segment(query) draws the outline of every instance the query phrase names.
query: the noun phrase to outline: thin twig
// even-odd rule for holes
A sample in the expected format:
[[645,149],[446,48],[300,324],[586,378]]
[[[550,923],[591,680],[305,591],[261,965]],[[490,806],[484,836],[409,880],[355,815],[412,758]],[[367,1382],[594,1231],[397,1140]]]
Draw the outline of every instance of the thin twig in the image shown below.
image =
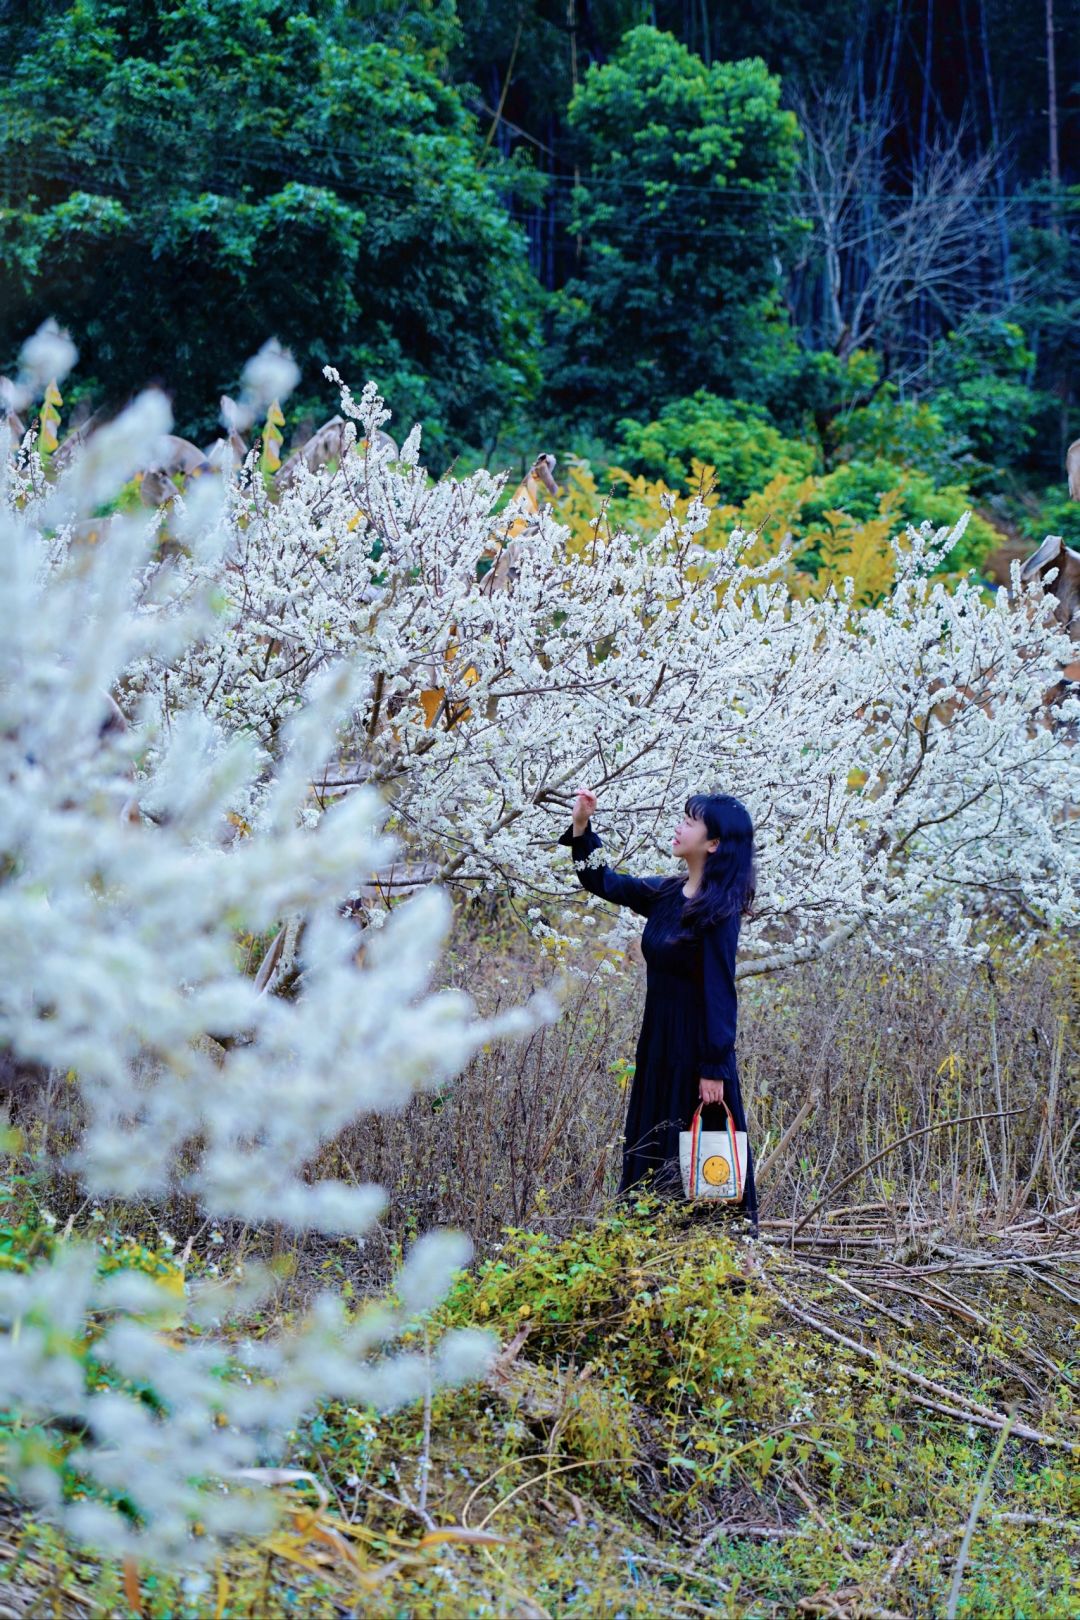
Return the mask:
[[888,1145],[847,1175],[824,1195],[820,1203],[812,1207],[795,1226],[792,1233],[793,1238],[817,1215],[821,1213],[827,1201],[862,1174],[907,1142],[934,1132],[981,1120],[1010,1117],[1027,1111],[1023,1107],[965,1116],[923,1127],[905,1134]]
[[[766,1275],[763,1267],[756,1263],[753,1268],[762,1282],[790,1315],[816,1332],[887,1370],[939,1400],[935,1408],[959,1420],[997,1429],[1003,1427],[1008,1418],[989,1407],[958,1394],[947,1387],[929,1379],[889,1357],[830,1327],[800,1309],[787,1299]],[[1050,1448],[1071,1449],[1069,1442],[1014,1422],[1013,1427],[1018,1437],[1029,1439]],[[921,1404],[928,1404],[926,1396],[915,1394],[911,1397]]]
[[954,1568],[946,1612],[946,1620],[955,1620],[964,1570],[967,1560],[975,1527],[981,1507],[988,1492],[992,1475],[1015,1420],[1015,1408],[1009,1413],[976,1492],[968,1518]]

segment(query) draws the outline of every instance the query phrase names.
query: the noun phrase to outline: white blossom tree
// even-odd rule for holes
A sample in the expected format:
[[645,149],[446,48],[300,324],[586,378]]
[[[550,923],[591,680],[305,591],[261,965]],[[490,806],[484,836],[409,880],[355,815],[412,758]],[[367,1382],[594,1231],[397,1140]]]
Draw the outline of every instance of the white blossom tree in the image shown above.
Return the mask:
[[[502,590],[477,577],[476,561],[520,516],[514,508],[495,515],[502,482],[486,473],[431,483],[419,462],[419,430],[412,430],[399,457],[376,437],[388,414],[371,385],[357,402],[341,384],[342,409],[357,431],[335,473],[301,475],[277,501],[242,480],[230,485],[212,544],[188,545],[148,572],[143,587],[164,619],[202,595],[218,602],[213,634],[180,656],[131,664],[126,690],[152,701],[162,731],[193,702],[224,729],[252,734],[269,763],[280,754],[279,732],[314,669],[344,657],[365,690],[318,803],[370,783],[384,791],[409,847],[450,887],[496,889],[527,911],[529,925],[557,952],[570,946],[550,906],[561,884],[551,853],[580,780],[600,791],[609,858],[645,875],[669,860],[667,828],[687,793],[712,787],[739,795],[755,818],[762,880],[755,914],[742,931],[743,971],[773,969],[821,952],[860,927],[881,950],[916,949],[928,914],[941,913],[954,948],[981,949],[972,922],[991,910],[1029,937],[1032,918],[1049,927],[1076,923],[1079,825],[1072,817],[1076,698],[1047,711],[1043,700],[1071,653],[1067,637],[1045,612],[1041,585],[1013,582],[990,603],[969,577],[952,586],[931,572],[963,530],[910,530],[894,539],[895,585],[878,607],[858,608],[849,589],[820,602],[799,600],[786,589],[784,555],[748,566],[746,535],[709,536],[706,506],[693,499],[654,535],[602,534],[583,558],[547,509],[511,541]],[[236,808],[257,821],[257,799]]]

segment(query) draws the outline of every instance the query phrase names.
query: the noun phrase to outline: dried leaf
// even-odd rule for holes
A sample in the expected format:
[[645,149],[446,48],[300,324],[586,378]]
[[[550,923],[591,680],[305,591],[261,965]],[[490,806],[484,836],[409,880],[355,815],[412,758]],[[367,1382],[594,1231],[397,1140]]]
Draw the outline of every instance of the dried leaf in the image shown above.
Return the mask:
[[483,1545],[512,1545],[511,1538],[478,1529],[474,1529],[464,1526],[450,1526],[426,1533],[416,1545],[421,1548],[448,1542],[453,1542]]
[[123,1585],[125,1596],[130,1607],[135,1614],[142,1616],[144,1611],[141,1595],[138,1565],[135,1559],[130,1555],[126,1555],[123,1559]]

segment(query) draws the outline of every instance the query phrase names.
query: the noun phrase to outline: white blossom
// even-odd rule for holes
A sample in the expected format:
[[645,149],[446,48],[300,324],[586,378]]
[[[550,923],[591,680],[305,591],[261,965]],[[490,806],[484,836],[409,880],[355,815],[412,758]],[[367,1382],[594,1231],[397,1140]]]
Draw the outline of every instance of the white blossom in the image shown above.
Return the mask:
[[43,394],[50,382],[61,383],[76,363],[78,351],[68,332],[50,317],[40,325],[36,332],[23,344],[19,357],[20,364],[17,379],[5,386],[6,398],[4,402],[10,409],[21,410]]
[[255,410],[264,410],[274,402],[280,402],[293,391],[300,379],[300,370],[289,350],[272,338],[265,343],[257,354],[247,362],[242,372],[243,398]]

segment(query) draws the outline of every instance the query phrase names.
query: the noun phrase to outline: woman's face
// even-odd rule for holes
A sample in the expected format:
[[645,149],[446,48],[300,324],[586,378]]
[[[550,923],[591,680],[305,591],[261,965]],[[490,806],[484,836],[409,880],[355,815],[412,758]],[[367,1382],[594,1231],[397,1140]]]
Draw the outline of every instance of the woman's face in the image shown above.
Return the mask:
[[709,838],[705,822],[684,812],[677,826],[672,843],[673,853],[684,858],[698,856],[703,857],[717,847],[717,840]]

